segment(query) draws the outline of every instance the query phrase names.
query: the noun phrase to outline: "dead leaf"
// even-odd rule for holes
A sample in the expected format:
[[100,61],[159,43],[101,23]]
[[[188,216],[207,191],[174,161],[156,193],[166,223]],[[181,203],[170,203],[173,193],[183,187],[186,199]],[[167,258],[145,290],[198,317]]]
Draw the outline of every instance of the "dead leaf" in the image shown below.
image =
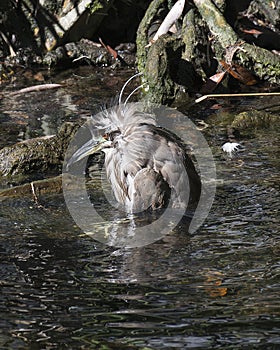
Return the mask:
[[217,73],[209,78],[209,79],[217,84],[219,84],[222,80],[225,74],[224,70],[223,72]]
[[101,44],[114,58],[115,59],[119,58],[118,57],[118,55],[117,51],[112,48],[108,45],[103,42],[101,38],[99,38],[99,40]]
[[223,274],[217,271],[207,271],[205,275],[206,279],[205,284],[205,290],[209,295],[211,297],[222,297],[228,294],[228,288],[222,286],[223,278],[224,278]]
[[243,32],[247,34],[251,34],[255,36],[256,37],[257,37],[262,34],[264,33],[256,29],[241,29],[242,31]]
[[221,104],[215,103],[217,104],[213,104],[210,108],[212,110],[218,110],[222,108],[223,106]]
[[203,94],[208,94],[215,90],[215,89],[217,86],[223,79],[226,73],[225,71],[217,73],[216,74],[207,79],[207,80],[203,86],[200,92]]
[[220,61],[220,64],[226,69],[226,73],[227,72],[233,76],[234,78],[238,80],[244,84],[249,86],[252,85],[256,84],[257,82],[256,78],[254,77],[252,73],[245,68],[241,66],[236,64],[232,64],[230,65],[224,61]]
[[43,74],[40,72],[39,72],[35,74],[33,78],[38,81],[44,81],[45,80]]

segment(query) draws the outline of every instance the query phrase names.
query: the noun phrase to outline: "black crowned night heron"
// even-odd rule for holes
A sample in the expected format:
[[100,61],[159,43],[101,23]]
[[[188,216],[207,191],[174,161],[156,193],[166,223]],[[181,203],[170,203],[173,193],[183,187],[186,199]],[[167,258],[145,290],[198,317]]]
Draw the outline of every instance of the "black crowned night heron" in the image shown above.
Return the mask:
[[201,190],[201,182],[191,159],[185,150],[185,145],[172,133],[157,126],[154,118],[151,114],[139,111],[136,104],[119,103],[116,107],[99,114],[93,122],[94,128],[102,131],[103,136],[98,138],[94,136],[79,149],[75,152],[68,162],[68,166],[91,154],[95,153],[101,150],[105,153],[105,169],[115,197],[118,202],[124,206],[127,212],[138,212],[150,209],[156,209],[170,206],[174,208],[187,208],[188,204],[198,202]]

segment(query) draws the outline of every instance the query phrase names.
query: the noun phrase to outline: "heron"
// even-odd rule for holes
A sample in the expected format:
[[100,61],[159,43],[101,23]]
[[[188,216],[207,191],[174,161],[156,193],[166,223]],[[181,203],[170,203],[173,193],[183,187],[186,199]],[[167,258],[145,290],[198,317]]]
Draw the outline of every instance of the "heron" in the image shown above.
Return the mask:
[[123,104],[121,96],[126,85],[134,76],[133,75],[124,85],[119,98],[119,103],[114,107],[98,114],[97,117],[89,128],[93,128],[91,139],[80,147],[71,157],[68,162],[68,167],[86,157],[97,152],[103,151],[105,155],[104,163],[107,177],[111,185],[113,193],[118,203],[122,205],[127,213],[141,212],[169,207],[174,208],[186,208],[192,203],[198,203],[201,191],[201,181],[190,155],[188,153],[185,145],[179,137],[168,130],[158,126],[154,114],[140,109],[138,103],[127,103],[130,95]]

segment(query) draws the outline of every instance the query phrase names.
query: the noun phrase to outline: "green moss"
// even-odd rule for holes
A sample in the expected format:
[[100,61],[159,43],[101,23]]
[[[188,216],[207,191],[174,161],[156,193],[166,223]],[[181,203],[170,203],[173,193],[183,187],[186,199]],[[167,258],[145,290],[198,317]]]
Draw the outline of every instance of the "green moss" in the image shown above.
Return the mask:
[[[94,1],[89,4],[88,4],[87,8],[88,8],[91,14],[92,14],[101,9],[104,7],[104,1],[94,0]],[[107,0],[106,2],[108,2]]]
[[145,66],[146,66],[148,50],[147,46],[148,42],[148,30],[150,26],[158,12],[160,8],[165,2],[167,0],[154,0],[150,5],[146,11],[144,16],[138,28],[137,35],[136,44],[137,42],[137,61],[138,69],[141,73],[145,70]]
[[231,125],[232,127],[244,130],[248,130],[263,129],[279,127],[279,117],[275,115],[261,111],[257,111],[256,110],[252,111],[244,112],[237,114],[239,115],[235,116],[234,120]]

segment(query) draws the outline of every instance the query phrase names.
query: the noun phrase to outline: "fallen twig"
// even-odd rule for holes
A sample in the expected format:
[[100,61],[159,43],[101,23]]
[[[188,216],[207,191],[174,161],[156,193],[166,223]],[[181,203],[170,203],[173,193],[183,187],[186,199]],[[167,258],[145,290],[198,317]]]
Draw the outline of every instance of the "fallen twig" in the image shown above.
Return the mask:
[[210,98],[214,98],[231,97],[245,97],[264,96],[275,96],[280,95],[280,92],[272,92],[268,93],[242,93],[224,94],[212,94],[201,96],[201,97],[196,99],[194,103],[198,103],[206,99]]
[[76,62],[80,60],[85,58],[86,59],[90,61],[91,58],[89,56],[83,55],[79,57],[72,60],[74,61],[71,62]]
[[39,203],[38,197],[35,190],[34,182],[32,181],[30,184],[33,197],[34,202],[35,202],[38,207],[42,207],[41,206]]
[[30,92],[39,91],[50,89],[59,88],[63,86],[60,84],[39,84],[41,85],[36,85],[25,88],[23,88],[19,90],[12,92],[10,92],[10,95],[16,95]]

